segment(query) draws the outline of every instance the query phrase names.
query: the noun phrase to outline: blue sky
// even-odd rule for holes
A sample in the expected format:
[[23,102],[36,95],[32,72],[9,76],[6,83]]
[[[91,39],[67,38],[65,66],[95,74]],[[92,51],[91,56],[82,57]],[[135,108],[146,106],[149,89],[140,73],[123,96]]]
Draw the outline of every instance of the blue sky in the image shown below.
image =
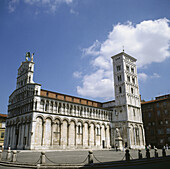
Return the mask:
[[12,93],[16,86],[17,69],[19,68],[21,62],[24,61],[26,52],[35,53],[34,61],[35,65],[34,81],[41,84],[43,89],[54,91],[99,101],[108,101],[114,99],[113,78],[111,61],[110,57],[122,51],[122,47],[124,44],[125,52],[138,59],[137,63],[138,67],[140,93],[142,94],[142,99],[149,100],[159,95],[170,93],[170,52],[169,48],[170,40],[170,28],[169,24],[170,14],[169,10],[170,4],[170,0],[21,0],[0,0],[0,39],[1,65],[0,70],[1,74],[0,99],[0,113],[7,113],[8,96]]

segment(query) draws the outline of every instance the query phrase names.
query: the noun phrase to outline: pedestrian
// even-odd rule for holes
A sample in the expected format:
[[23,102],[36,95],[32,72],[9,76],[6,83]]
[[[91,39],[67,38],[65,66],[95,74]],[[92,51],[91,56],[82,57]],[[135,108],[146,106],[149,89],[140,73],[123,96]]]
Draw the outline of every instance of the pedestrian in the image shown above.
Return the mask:
[[168,144],[166,144],[166,150],[168,150]]

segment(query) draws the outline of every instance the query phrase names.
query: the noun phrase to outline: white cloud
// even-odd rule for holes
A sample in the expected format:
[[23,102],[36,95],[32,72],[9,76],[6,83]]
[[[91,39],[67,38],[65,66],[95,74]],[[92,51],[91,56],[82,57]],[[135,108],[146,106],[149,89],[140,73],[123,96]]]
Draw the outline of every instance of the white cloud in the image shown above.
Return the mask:
[[139,80],[144,82],[149,79],[152,78],[150,79],[160,78],[160,75],[156,73],[151,74],[153,75],[148,75],[144,73],[138,73],[138,78]]
[[84,76],[83,79],[83,87],[78,86],[77,89],[77,91],[80,95],[85,96],[89,96],[93,98],[100,97],[104,97],[102,98],[108,99],[113,96],[113,82],[111,77],[108,78],[110,75],[109,71],[108,73],[101,69],[89,75]]
[[160,78],[160,75],[156,73],[152,73],[154,74],[150,77],[153,78]]
[[148,75],[144,73],[138,73],[138,79],[141,81],[146,81],[148,79]]
[[[112,31],[108,35],[107,39],[102,43],[97,40],[89,47],[83,49],[83,56],[88,55],[93,56],[91,59],[92,66],[95,67],[95,71],[89,75],[85,75],[83,78],[83,82],[82,86],[78,86],[77,89],[78,94],[85,96],[91,96],[104,98],[108,97],[110,92],[110,97],[113,97],[113,86],[110,78],[104,76],[105,72],[112,72],[112,66],[110,57],[122,51],[122,46],[125,46],[125,52],[137,59],[137,64],[138,68],[145,67],[154,62],[163,62],[165,59],[170,57],[170,50],[169,52],[170,44],[170,29],[169,25],[170,21],[165,18],[152,21],[152,20],[144,21],[134,26],[130,21],[126,24],[120,24],[114,25]],[[139,76],[139,79],[143,80],[147,80],[148,76],[142,72]],[[160,76],[156,74],[152,74],[154,75],[148,77],[155,78]],[[95,78],[96,74],[101,78]],[[102,81],[107,81],[108,85],[107,85]],[[99,73],[102,68],[103,74]]]
[[82,76],[82,72],[79,72],[77,71],[73,73],[73,77],[77,78],[81,78]]
[[19,2],[19,0],[11,0],[10,2],[9,0],[8,7],[8,11],[11,13],[15,11],[16,7]]
[[101,43],[97,40],[93,43],[94,44],[90,46],[90,47],[82,49],[83,55],[83,56],[90,55],[96,56],[100,54],[100,51],[99,51]]
[[[30,5],[32,5],[45,8],[49,11],[51,12],[55,12],[59,4],[60,4],[64,3],[68,5],[69,4],[73,2],[73,0],[23,0],[24,3]],[[20,3],[19,2],[19,0],[10,0],[8,4],[9,13],[10,12],[14,12],[16,8],[16,4]]]

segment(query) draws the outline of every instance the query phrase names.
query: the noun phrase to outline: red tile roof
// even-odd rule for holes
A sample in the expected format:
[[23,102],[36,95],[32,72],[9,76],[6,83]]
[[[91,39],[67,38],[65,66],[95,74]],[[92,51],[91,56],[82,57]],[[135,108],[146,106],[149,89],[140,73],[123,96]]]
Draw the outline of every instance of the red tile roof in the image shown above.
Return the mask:
[[5,114],[0,114],[0,117],[7,117],[9,115]]

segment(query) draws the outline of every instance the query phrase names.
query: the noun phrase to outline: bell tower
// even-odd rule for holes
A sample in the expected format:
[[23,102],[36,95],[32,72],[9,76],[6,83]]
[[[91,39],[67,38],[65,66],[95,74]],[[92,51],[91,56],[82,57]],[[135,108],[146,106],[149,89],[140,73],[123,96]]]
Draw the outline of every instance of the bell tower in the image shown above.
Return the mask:
[[34,66],[33,58],[34,52],[30,58],[30,52],[27,52],[26,56],[26,60],[25,61],[21,63],[21,65],[18,70],[17,81],[16,89],[17,88],[19,88],[27,84],[35,83],[34,82],[33,80]]
[[127,54],[124,51],[116,55],[112,56],[113,66],[114,78],[115,100],[115,107],[113,115],[113,120],[115,123],[115,128],[120,130],[121,136],[123,140],[123,144],[125,144],[132,148],[142,148],[145,144],[144,133],[142,117],[140,99],[139,89],[138,84],[137,73],[136,62],[137,60],[131,56]]

